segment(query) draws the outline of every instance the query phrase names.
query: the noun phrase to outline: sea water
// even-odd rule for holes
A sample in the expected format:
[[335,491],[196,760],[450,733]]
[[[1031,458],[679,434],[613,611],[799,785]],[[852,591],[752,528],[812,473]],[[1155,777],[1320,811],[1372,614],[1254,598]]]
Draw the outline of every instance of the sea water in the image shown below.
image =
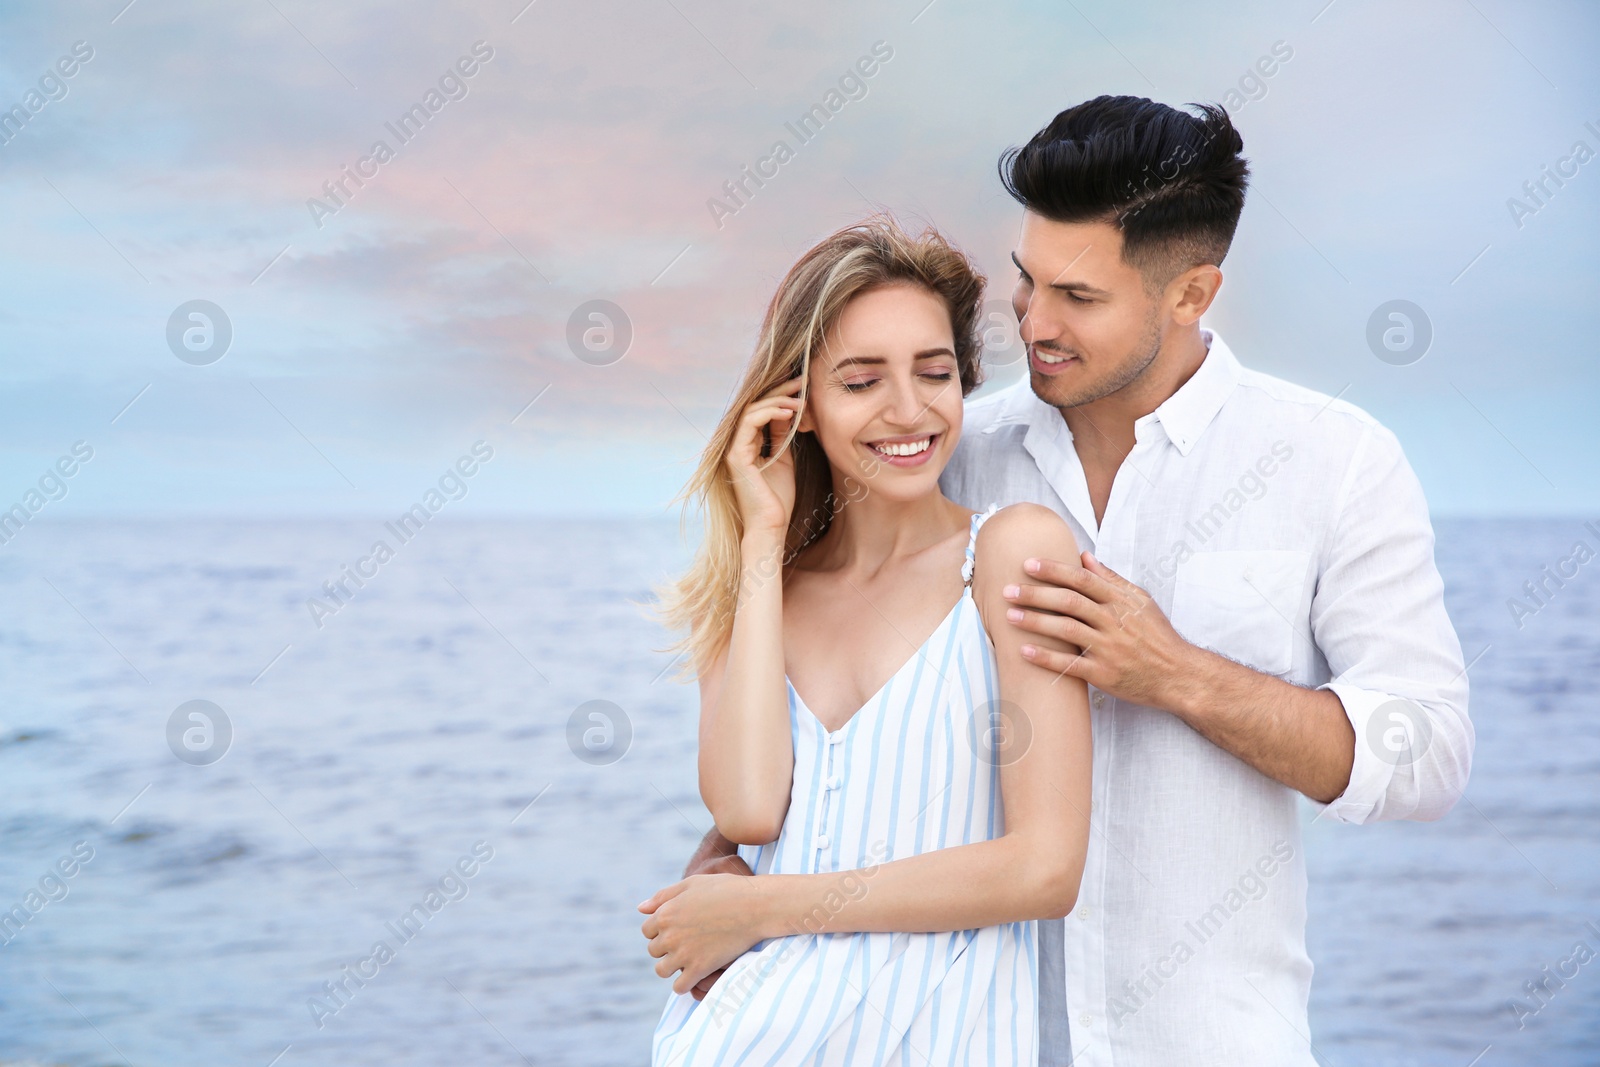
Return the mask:
[[[695,789],[695,690],[676,681],[666,636],[641,605],[687,557],[673,520],[449,522],[441,518],[402,544],[374,521],[38,521],[0,549],[0,909],[22,908],[27,919],[0,934],[0,1063],[201,1065],[642,1064],[668,987],[652,973],[634,905],[676,877],[709,821]],[[1305,816],[1313,980],[1310,1041],[1323,1064],[1575,1066],[1600,1062],[1600,959],[1577,965],[1575,945],[1600,950],[1600,920],[1600,561],[1545,593],[1533,614],[1509,607],[1581,538],[1600,546],[1579,520],[1440,521],[1438,559],[1471,672],[1477,757],[1467,797],[1441,822],[1343,826]],[[344,569],[383,538],[394,554],[351,580]]]

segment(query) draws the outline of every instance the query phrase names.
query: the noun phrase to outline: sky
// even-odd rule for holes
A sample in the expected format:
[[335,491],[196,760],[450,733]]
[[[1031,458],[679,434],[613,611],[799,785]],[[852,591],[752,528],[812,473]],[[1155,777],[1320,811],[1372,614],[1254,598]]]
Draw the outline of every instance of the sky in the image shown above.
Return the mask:
[[[758,5],[721,0],[558,0],[331,5],[298,0],[6,3],[0,18],[0,510],[67,466],[49,516],[387,516],[407,509],[480,441],[489,448],[452,515],[664,515],[739,377],[773,286],[816,239],[877,209],[936,226],[979,262],[999,310],[1016,276],[1008,258],[1021,212],[999,186],[995,160],[1067,106],[1104,93],[1225,103],[1241,131],[1254,178],[1216,302],[1204,317],[1246,365],[1352,401],[1397,432],[1438,516],[1600,513],[1600,372],[1594,359],[1600,288],[1600,11],[1592,4],[1457,0],[1145,4],[952,0]],[[1424,354],[1378,357],[1368,324],[1396,299],[1418,307],[1432,337]],[[735,202],[723,190],[782,140],[793,156]],[[803,144],[787,127],[843,83],[844,106]],[[987,391],[1022,373],[999,317]],[[592,307],[614,308],[612,330],[578,344]]]

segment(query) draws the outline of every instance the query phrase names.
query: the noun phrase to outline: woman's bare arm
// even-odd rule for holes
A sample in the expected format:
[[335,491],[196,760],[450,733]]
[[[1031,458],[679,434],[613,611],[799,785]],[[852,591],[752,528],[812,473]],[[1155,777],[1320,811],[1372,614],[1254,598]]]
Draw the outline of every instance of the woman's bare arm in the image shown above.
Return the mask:
[[776,438],[800,411],[803,380],[797,378],[775,388],[746,408],[725,460],[742,523],[740,580],[730,639],[713,664],[700,664],[701,712],[699,734],[699,779],[702,798],[724,838],[739,844],[765,844],[778,838],[787,811],[794,768],[783,654],[783,570],[788,524],[795,496],[793,452],[787,447],[769,461],[760,456],[765,438]]
[[790,798],[794,760],[787,698],[782,639],[782,565],[784,542],[781,531],[757,530],[746,533],[742,547],[743,562],[738,603],[729,644],[714,663],[700,673],[699,778],[702,797],[722,837],[737,844],[765,844],[778,838]]

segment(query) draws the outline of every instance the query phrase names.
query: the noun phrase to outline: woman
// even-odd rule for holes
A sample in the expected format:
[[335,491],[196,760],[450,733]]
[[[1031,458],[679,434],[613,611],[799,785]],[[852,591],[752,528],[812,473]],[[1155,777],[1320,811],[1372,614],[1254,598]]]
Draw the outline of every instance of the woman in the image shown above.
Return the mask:
[[[937,481],[960,436],[963,399],[979,383],[981,274],[932,230],[913,239],[884,217],[837,232],[807,253],[783,280],[766,313],[755,357],[689,488],[704,507],[705,540],[691,570],[666,595],[666,618],[685,629],[701,693],[699,780],[707,808],[757,876],[696,875],[663,890],[640,906],[658,975],[677,977],[654,1039],[654,1063],[903,1063],[1036,1063],[1036,918],[1064,916],[1074,905],[1088,838],[1090,731],[1085,684],[1029,663],[1020,630],[1003,622],[1005,586],[1026,582],[1025,558],[1077,559],[1076,542],[1060,517],[1034,504],[976,513],[943,497]],[[721,967],[727,970],[698,1003],[689,991]]]

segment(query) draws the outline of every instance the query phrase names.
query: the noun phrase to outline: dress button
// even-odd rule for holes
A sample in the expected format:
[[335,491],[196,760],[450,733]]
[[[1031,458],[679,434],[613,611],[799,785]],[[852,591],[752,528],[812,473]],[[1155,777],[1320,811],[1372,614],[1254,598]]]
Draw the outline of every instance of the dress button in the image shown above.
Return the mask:
[[837,730],[829,733],[827,738],[829,745],[841,743],[844,739],[844,730]]
[[818,834],[814,840],[814,847],[818,849],[825,849],[829,847],[830,840],[827,834]]
[[1090,918],[1091,909],[1087,906],[1083,906],[1078,909],[1078,916],[1082,921],[1086,921]]
[[829,790],[838,789],[842,784],[842,775],[835,774],[826,781],[826,788]]
[[1086,1027],[1092,1026],[1093,1020],[1093,1016],[1087,1013],[1080,1014],[1080,1023]]
[[1099,708],[1104,706],[1104,695],[1102,692],[1096,691],[1093,696],[1092,701],[1094,707]]

